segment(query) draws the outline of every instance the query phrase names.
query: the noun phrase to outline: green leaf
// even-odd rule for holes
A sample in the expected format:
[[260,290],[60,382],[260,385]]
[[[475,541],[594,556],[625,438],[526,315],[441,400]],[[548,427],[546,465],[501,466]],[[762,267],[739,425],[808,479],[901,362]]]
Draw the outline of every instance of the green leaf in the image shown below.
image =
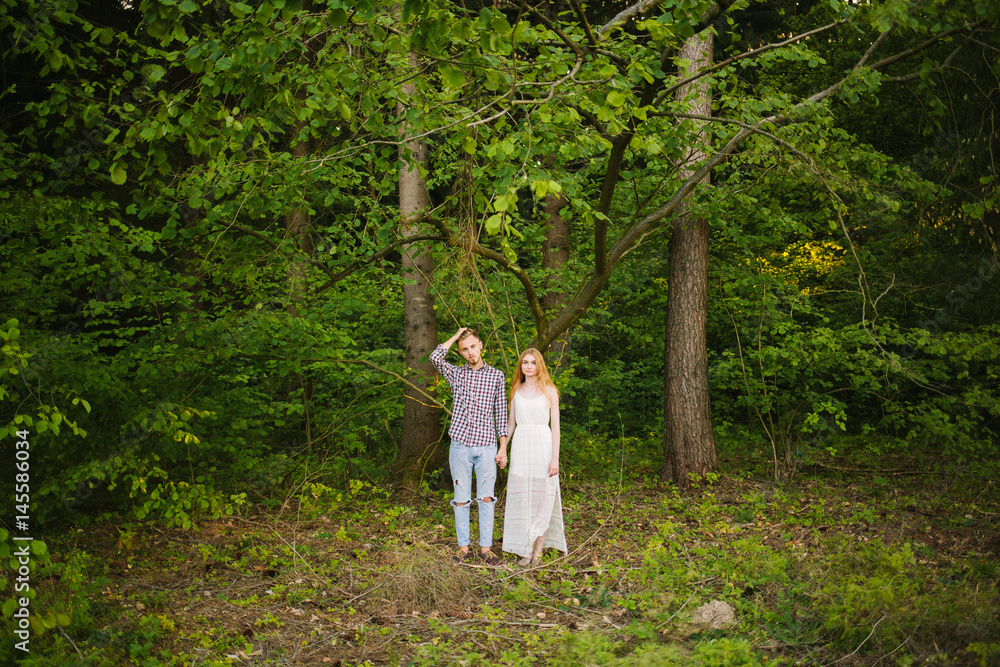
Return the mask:
[[328,22],[333,27],[340,27],[346,24],[348,19],[347,12],[341,8],[334,8],[328,15]]
[[421,0],[405,0],[402,12],[402,19],[404,22],[409,20],[413,14],[419,14],[422,8]]
[[9,598],[3,603],[2,612],[6,617],[11,617],[16,610],[17,606],[17,601],[13,598]]
[[147,77],[148,82],[152,83],[160,81],[166,74],[166,70],[162,66],[158,65],[153,65],[148,72]]
[[509,210],[511,206],[516,204],[517,200],[517,195],[516,192],[510,193],[497,197],[494,203],[494,209],[498,212],[505,212]]
[[455,88],[460,88],[466,84],[466,76],[462,70],[447,64],[442,64],[439,70],[443,80],[448,87]]
[[198,5],[191,0],[184,0],[178,7],[180,11],[189,14],[194,12],[198,10]]
[[111,167],[110,173],[112,182],[117,185],[122,185],[126,182],[127,178],[126,170],[122,167],[120,163],[116,163]]

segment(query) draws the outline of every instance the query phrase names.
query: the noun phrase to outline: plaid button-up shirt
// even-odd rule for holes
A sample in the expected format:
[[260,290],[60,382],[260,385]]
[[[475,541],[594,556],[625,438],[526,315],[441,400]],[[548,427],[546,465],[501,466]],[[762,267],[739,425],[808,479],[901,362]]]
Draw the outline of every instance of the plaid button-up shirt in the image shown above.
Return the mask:
[[507,436],[507,408],[505,396],[505,377],[503,372],[487,364],[475,371],[467,365],[456,366],[445,361],[447,350],[439,344],[429,356],[431,362],[450,384],[453,394],[452,415],[449,436],[467,446],[487,446],[496,445],[499,438]]

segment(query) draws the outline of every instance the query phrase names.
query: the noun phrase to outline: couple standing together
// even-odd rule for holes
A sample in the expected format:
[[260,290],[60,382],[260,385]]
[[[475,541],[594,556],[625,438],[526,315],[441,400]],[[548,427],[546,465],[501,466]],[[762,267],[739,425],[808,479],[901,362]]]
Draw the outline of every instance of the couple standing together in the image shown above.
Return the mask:
[[[510,437],[511,451],[502,550],[521,556],[519,566],[539,566],[543,548],[550,547],[567,552],[558,477],[560,441],[558,391],[549,377],[542,355],[531,347],[520,354],[508,398],[505,394],[505,377],[503,372],[485,363],[481,339],[474,330],[463,327],[430,354],[429,359],[450,384],[453,394],[453,409],[449,434],[451,441],[449,460],[454,489],[453,505],[459,549],[458,562],[470,559],[470,508],[472,500],[472,478],[475,471],[479,524],[480,557],[487,565],[500,565],[501,559],[491,552],[494,522],[496,466],[507,466],[507,442]],[[456,343],[466,365],[457,366],[445,361],[446,352]]]

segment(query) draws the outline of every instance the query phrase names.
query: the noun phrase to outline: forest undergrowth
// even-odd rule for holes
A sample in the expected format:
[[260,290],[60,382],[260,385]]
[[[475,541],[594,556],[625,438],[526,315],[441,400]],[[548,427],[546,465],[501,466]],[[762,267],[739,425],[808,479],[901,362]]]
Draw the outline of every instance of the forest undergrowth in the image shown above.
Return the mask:
[[[637,476],[616,469],[602,480],[565,475],[563,490],[569,554],[547,553],[540,569],[519,570],[510,554],[499,569],[453,563],[454,529],[446,492],[396,493],[364,480],[338,491],[311,479],[238,516],[201,522],[194,530],[162,529],[151,523],[124,525],[107,521],[75,527],[47,539],[49,561],[34,574],[34,613],[61,619],[33,638],[29,655],[11,654],[27,665],[678,665],[1000,665],[1000,504],[991,478],[940,479],[904,464],[889,470],[853,470],[831,461],[806,467],[792,480],[781,482],[734,472],[737,461],[687,493],[655,483],[651,469]],[[717,600],[734,611],[732,623],[713,628],[700,621],[699,608]],[[500,511],[495,540],[503,533]]]

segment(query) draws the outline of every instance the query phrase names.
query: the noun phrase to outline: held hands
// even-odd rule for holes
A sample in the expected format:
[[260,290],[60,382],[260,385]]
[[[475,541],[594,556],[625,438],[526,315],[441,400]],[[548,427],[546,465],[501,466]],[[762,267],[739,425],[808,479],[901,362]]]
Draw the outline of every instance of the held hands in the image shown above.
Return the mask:
[[[501,469],[505,468],[508,462],[508,459],[505,451],[499,451],[495,457],[495,460]],[[548,475],[551,477],[559,474],[559,464],[557,460],[552,460],[548,467]]]

